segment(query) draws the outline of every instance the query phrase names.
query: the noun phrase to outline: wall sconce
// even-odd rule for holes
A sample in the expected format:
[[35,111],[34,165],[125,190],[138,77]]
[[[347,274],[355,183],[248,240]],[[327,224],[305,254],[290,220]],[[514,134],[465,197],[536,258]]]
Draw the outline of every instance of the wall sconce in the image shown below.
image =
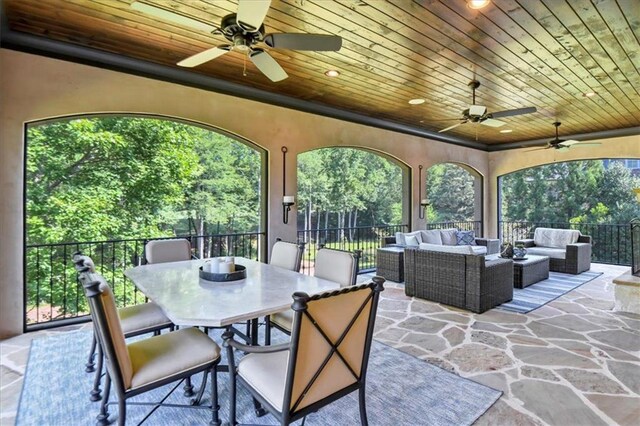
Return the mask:
[[288,225],[288,220],[289,212],[291,211],[291,207],[295,204],[295,196],[286,196],[286,154],[288,150],[284,145],[281,149],[283,156],[283,174],[282,172],[283,180],[283,223]]
[[[425,211],[427,207],[429,204],[427,199],[425,198],[426,199],[421,199],[420,203],[419,214],[419,218],[424,220],[425,216]],[[422,191],[421,187],[422,181],[422,172],[423,166],[419,164],[419,193],[421,197],[422,195]]]

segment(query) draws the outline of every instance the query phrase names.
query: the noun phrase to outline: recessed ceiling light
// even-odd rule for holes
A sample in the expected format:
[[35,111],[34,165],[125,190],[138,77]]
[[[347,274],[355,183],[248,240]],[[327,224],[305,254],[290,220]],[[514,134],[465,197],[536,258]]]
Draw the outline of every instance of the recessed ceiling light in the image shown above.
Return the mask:
[[582,94],[584,95],[582,96],[587,97],[591,97],[596,95],[596,93],[594,92],[587,92]]
[[340,72],[336,70],[327,70],[324,74],[329,77],[336,77],[340,75]]
[[467,6],[472,9],[481,9],[487,6],[490,2],[490,0],[467,0]]
[[408,101],[409,104],[414,105],[418,105],[426,102],[425,99],[420,98],[416,98]]
[[500,130],[500,133],[510,133],[514,131],[511,129],[503,129],[505,130]]

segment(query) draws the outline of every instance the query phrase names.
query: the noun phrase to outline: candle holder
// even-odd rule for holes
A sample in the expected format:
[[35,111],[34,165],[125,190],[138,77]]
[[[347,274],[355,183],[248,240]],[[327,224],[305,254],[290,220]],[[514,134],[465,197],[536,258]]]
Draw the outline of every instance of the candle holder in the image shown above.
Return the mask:
[[282,146],[281,150],[283,157],[283,169],[282,173],[283,179],[283,223],[288,225],[288,219],[291,208],[295,203],[295,196],[289,196],[285,195],[286,193],[286,154],[288,150],[286,146]]
[[[425,212],[426,208],[429,204],[428,200],[425,198],[426,199],[421,199],[420,203],[419,214],[419,219],[424,219],[425,217]],[[419,164],[419,193],[421,197],[422,195],[422,190],[421,186],[422,182],[422,172],[423,166]]]

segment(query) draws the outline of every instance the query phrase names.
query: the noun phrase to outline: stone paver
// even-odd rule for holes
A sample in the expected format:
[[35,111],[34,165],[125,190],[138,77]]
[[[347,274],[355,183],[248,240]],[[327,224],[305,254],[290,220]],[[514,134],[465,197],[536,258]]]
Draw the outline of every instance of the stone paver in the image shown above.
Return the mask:
[[598,372],[575,369],[558,369],[556,372],[570,382],[576,388],[584,392],[595,393],[618,394],[623,394],[628,393],[617,382]]
[[513,360],[503,351],[478,344],[468,344],[457,347],[444,357],[457,366],[461,371],[470,372],[481,372],[499,370],[513,365]]
[[640,395],[640,367],[638,363],[634,363],[615,361],[607,361],[607,366],[610,372],[621,382],[625,385],[633,392]]
[[587,398],[598,408],[620,425],[631,426],[637,426],[640,418],[640,398],[603,395],[587,395]]

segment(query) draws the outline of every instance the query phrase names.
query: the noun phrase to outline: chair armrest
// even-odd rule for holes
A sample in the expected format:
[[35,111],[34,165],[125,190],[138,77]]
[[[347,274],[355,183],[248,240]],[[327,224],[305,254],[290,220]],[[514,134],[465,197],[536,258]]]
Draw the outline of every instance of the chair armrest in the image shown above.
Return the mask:
[[587,243],[591,245],[593,242],[591,236],[586,235],[583,235],[579,236],[577,243]]
[[523,247],[534,247],[535,245],[534,240],[532,239],[523,239],[521,240],[516,240],[514,244],[514,246],[521,243],[525,246]]
[[496,254],[500,252],[500,240],[498,239],[479,238],[475,238],[475,241],[477,245],[486,246],[487,248],[487,254]]
[[262,346],[254,346],[243,344],[233,339],[234,331],[226,331],[222,336],[224,340],[223,347],[231,347],[238,350],[248,353],[270,353],[282,351],[290,349],[290,343],[286,343],[278,345]]

